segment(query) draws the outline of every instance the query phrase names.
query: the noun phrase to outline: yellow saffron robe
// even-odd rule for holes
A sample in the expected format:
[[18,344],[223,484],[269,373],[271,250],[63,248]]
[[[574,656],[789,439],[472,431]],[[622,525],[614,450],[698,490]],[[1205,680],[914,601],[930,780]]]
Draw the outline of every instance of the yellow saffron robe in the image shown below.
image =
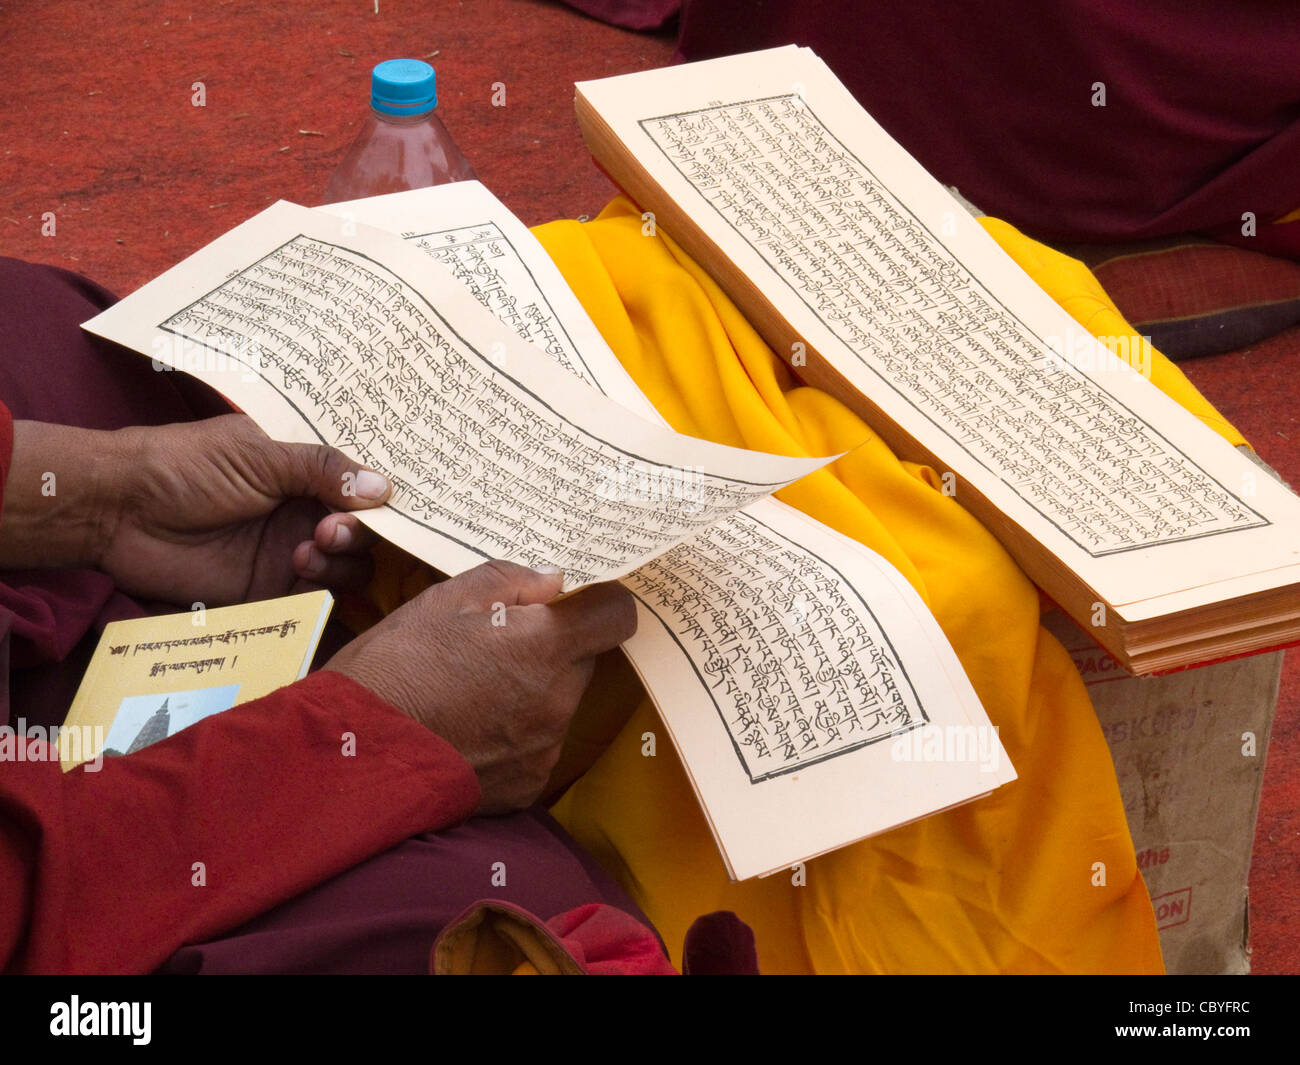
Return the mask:
[[[828,394],[799,384],[711,279],[667,237],[643,234],[640,212],[620,197],[593,222],[556,221],[533,230],[625,367],[662,414],[681,432],[732,445],[791,455],[855,452],[779,493],[781,499],[869,546],[899,569],[927,602],[958,655],[1020,777],[990,796],[820,857],[799,870],[738,884],[729,881],[709,830],[655,710],[628,672],[602,662],[577,718],[556,780],[578,777],[551,809],[562,824],[626,888],[653,921],[678,966],[684,934],[696,916],[731,909],[753,927],[764,973],[1161,972],[1163,967],[1152,908],[1139,873],[1110,756],[1083,683],[1063,647],[1038,624],[1045,601],[997,541],[953,499],[943,494],[936,470],[900,460],[859,418]],[[1134,334],[1087,268],[992,218],[981,221],[1006,252],[1084,327],[1105,340]],[[385,547],[366,605],[350,612],[357,629],[428,587],[430,570]],[[1153,352],[1150,379],[1236,446],[1245,441],[1172,364]],[[1119,355],[1138,355],[1141,345],[1110,342]],[[653,756],[647,756],[646,733],[656,736]]]
[[[876,550],[900,570],[926,601],[953,645],[1020,777],[988,797],[815,859],[802,870],[731,884],[683,771],[648,699],[643,699],[607,748],[552,808],[555,816],[629,891],[661,932],[676,964],[687,927],[699,914],[730,908],[754,928],[763,972],[909,973],[914,972],[1161,972],[1163,963],[1151,907],[1138,868],[1110,756],[1084,686],[1062,647],[1039,626],[1041,596],[997,541],[953,499],[942,494],[935,470],[899,460],[861,420],[831,396],[799,384],[712,280],[668,238],[643,234],[640,211],[618,198],[592,223],[557,221],[534,230],[623,364],[661,413],[681,432],[732,445],[792,455],[857,451],[779,493],[781,499]],[[1133,332],[1086,268],[992,219],[982,220],[997,242],[1084,327],[1102,337],[1131,336]],[[1244,441],[1176,368],[1156,352],[1151,380],[1236,445]],[[644,755],[646,733],[658,734],[653,757]],[[586,713],[578,728],[600,734]]]

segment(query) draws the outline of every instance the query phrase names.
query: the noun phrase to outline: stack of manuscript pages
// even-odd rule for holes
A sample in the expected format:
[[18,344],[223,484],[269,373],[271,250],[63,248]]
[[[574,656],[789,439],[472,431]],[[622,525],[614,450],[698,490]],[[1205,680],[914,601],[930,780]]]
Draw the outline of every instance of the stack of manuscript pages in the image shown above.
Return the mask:
[[1300,639],[1300,500],[1144,378],[1150,350],[1119,359],[1072,320],[1003,253],[968,212],[877,125],[812,51],[789,47],[578,84],[577,115],[594,158],[661,227],[706,267],[798,374],[852,406],[901,456],[934,465],[961,501],[992,530],[1036,582],[1133,673],[1166,671],[1286,645]]

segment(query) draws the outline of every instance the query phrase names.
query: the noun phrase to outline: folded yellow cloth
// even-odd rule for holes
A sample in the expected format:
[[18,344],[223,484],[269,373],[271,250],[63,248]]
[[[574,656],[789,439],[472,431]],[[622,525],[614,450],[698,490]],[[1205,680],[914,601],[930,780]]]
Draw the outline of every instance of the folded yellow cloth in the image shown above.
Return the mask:
[[[699,914],[732,909],[754,928],[764,972],[1160,972],[1163,965],[1152,911],[1135,859],[1109,752],[1078,673],[1059,644],[1040,628],[1038,592],[994,538],[954,500],[942,494],[936,471],[900,460],[853,413],[825,393],[799,384],[709,277],[667,237],[643,235],[640,213],[620,198],[591,223],[554,222],[534,230],[621,361],[659,410],[679,431],[719,442],[786,454],[824,454],[856,448],[851,455],[779,493],[782,499],[877,551],[897,567],[923,596],[950,639],[1019,773],[1018,781],[985,798],[813,860],[803,871],[731,884],[680,764],[667,741],[643,757],[643,732],[662,732],[656,713],[644,699],[600,757],[554,806],[556,818],[629,890],[673,949]],[[1085,327],[1109,336],[1132,333],[1085,267],[987,219],[992,236]],[[1156,355],[1152,380],[1236,443],[1240,438],[1174,367]]]
[[[991,535],[952,499],[942,494],[935,470],[899,460],[856,416],[827,394],[800,385],[706,274],[668,238],[643,235],[640,213],[620,198],[591,223],[554,222],[534,230],[627,370],[668,420],[684,434],[790,455],[857,451],[780,493],[782,499],[876,550],[898,568],[926,600],[952,643],[1020,775],[993,796],[824,856],[799,871],[741,884],[730,883],[682,769],[666,741],[645,758],[642,735],[661,730],[656,713],[626,670],[604,661],[580,712],[559,778],[587,769],[552,808],[559,820],[636,898],[674,952],[696,916],[731,908],[753,926],[765,972],[1159,972],[1163,967],[1151,908],[1136,863],[1109,754],[1082,682],[1060,645],[1039,627],[1037,591]],[[1087,268],[993,219],[982,219],[989,234],[1075,319],[1121,354],[1140,352],[1140,345],[1113,342],[1133,332]],[[432,581],[430,571],[395,549],[382,548],[368,597],[346,605],[358,630],[418,593]],[[1151,381],[1235,445],[1245,442],[1174,365],[1152,353]]]
[[[1143,350],[1142,345],[1132,342],[1134,331],[1086,265],[1025,236],[1004,221],[986,217],[980,219],[986,230],[1022,269],[1083,327],[1132,364]],[[1241,435],[1201,394],[1176,365],[1152,349],[1149,371],[1151,382],[1235,446],[1247,443]],[[1116,343],[1123,337],[1128,343]]]

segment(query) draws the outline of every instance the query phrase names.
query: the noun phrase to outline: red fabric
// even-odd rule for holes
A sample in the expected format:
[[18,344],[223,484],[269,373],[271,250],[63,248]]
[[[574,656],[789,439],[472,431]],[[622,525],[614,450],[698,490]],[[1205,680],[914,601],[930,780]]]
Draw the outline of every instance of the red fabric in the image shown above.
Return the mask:
[[10,411],[4,404],[0,402],[0,518],[3,514],[3,486],[7,481],[12,458],[13,442],[13,421]]
[[1191,235],[1106,245],[1069,244],[1056,247],[1087,264],[1131,323],[1157,318],[1208,314],[1250,306],[1300,300],[1300,264]]
[[548,921],[546,927],[586,972],[593,975],[675,975],[676,971],[664,956],[657,937],[628,914],[605,904],[591,904],[573,909]]
[[[213,936],[423,830],[451,825],[469,816],[480,798],[475,774],[452,747],[338,673],[316,673],[298,683],[203,721],[127,758],[105,760],[100,772],[62,772],[57,761],[10,762],[0,772],[0,895],[7,901],[0,922],[0,959],[6,972],[148,972],[186,943]],[[356,756],[342,756],[343,734],[356,735]],[[28,741],[28,757],[46,757],[45,743]]]
[[1086,262],[1125,317],[1139,333],[1149,335],[1154,347],[1174,359],[1215,354],[1247,347],[1300,323],[1300,263],[1198,237],[1176,237],[1108,245],[1058,245],[1063,251]]
[[[0,609],[6,617],[8,630],[13,636],[10,665],[19,668],[44,663],[62,662],[94,625],[100,628],[110,620],[140,615],[121,602],[111,578],[104,574],[87,570],[31,570],[4,572],[0,587]],[[112,618],[104,616],[110,604],[119,608]],[[0,724],[8,714],[9,707],[0,707]]]
[[718,911],[698,917],[688,929],[683,949],[683,971],[688,975],[760,975],[755,938],[751,928],[732,911]]
[[[99,770],[63,772],[52,747],[41,739],[14,740],[0,771],[0,968],[5,971],[144,972],[154,969],[183,944],[215,935],[422,831],[450,826],[468,817],[481,798],[474,771],[451,746],[340,673],[323,672],[192,726],[128,758],[104,760]],[[0,403],[0,469],[7,475],[12,455],[12,419]],[[355,736],[355,754],[344,755],[345,732]]]
[[[542,924],[535,916],[511,902],[496,898],[476,902],[446,924],[430,951],[430,972],[437,972],[438,958],[448,937],[456,935],[463,926],[476,924],[492,911],[509,914],[530,925],[560,947],[585,975],[678,975],[664,954],[659,939],[630,914],[608,904],[594,903],[576,907]],[[689,975],[759,975],[755,939],[751,928],[732,911],[718,911],[695,919],[687,933],[683,951],[683,972]]]
[[611,25],[633,30],[655,30],[664,26],[678,15],[681,5],[680,0],[564,0],[567,4],[589,16]]
[[[504,915],[514,923],[531,926],[535,933],[563,951],[584,975],[677,975],[677,971],[666,958],[659,940],[651,931],[629,914],[613,906],[601,903],[585,904],[571,909],[543,923],[533,914],[507,899],[480,899],[447,923],[436,939],[429,953],[429,972],[462,973],[450,942],[464,934],[467,926],[472,934],[479,934],[483,923],[496,915]],[[747,930],[747,926],[733,916],[734,920]]]
[[1227,244],[1232,244],[1254,251],[1274,256],[1300,260],[1300,220],[1260,224],[1258,219],[1254,231],[1248,234],[1242,232],[1242,224],[1239,218],[1228,223],[1205,230],[1208,235]]
[[[169,959],[160,972],[180,974],[415,974],[427,972],[436,939],[452,923],[482,908],[487,891],[538,928],[543,919],[595,902],[604,902],[630,915],[646,929],[649,923],[635,904],[544,811],[536,807],[503,816],[473,817],[461,825],[412,837],[214,940],[189,944]],[[509,871],[503,884],[494,873]]]

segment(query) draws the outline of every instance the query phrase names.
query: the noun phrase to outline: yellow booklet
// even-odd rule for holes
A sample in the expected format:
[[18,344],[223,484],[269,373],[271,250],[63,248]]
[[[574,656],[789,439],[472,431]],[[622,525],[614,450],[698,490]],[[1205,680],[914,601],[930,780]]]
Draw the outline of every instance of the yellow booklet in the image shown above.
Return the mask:
[[133,753],[202,719],[264,695],[306,675],[333,604],[331,593],[322,590],[242,605],[111,623],[107,625],[59,736],[59,753],[64,772],[87,761],[100,765],[100,758]]

